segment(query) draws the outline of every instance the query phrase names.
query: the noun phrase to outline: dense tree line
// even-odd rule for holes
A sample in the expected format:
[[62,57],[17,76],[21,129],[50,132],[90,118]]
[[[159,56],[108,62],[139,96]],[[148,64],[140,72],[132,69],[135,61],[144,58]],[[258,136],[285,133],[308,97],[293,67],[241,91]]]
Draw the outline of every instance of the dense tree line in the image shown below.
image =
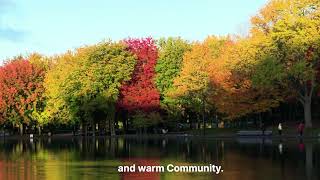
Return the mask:
[[202,42],[191,42],[178,38],[164,38],[157,40],[151,38],[129,39],[117,42],[108,41],[89,46],[85,46],[58,56],[46,57],[35,53],[25,57],[17,57],[7,61],[0,69],[0,122],[3,126],[20,129],[21,134],[28,127],[37,127],[39,134],[43,127],[64,124],[82,129],[86,135],[89,125],[95,135],[96,130],[114,135],[117,128],[126,131],[132,129],[141,132],[151,127],[175,126],[179,123],[196,124],[195,128],[206,126],[210,121],[230,121],[235,122],[252,117],[262,117],[277,111],[297,102],[301,103],[303,117],[307,127],[312,127],[312,108],[319,97],[320,67],[320,2],[316,0],[272,0],[251,19],[251,26],[249,35],[245,37],[235,35],[222,37],[210,36]]

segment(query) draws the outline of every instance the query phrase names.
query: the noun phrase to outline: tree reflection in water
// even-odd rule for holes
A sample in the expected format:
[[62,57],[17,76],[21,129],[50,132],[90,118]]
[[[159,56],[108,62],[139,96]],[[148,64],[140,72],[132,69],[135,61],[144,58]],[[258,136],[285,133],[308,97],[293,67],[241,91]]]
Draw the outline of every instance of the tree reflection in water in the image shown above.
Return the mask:
[[[285,141],[266,139],[237,139],[233,140],[217,139],[205,139],[185,137],[177,138],[166,137],[162,138],[97,138],[56,138],[39,140],[35,139],[32,142],[28,140],[0,140],[0,179],[69,179],[131,179],[134,177],[138,179],[144,178],[153,179],[195,179],[199,178],[204,179],[246,179],[250,180],[261,179],[319,179],[318,171],[320,159],[316,154],[319,152],[319,143],[311,140],[307,141],[291,140]],[[171,173],[167,172],[161,173],[118,173],[116,168],[120,165],[135,164],[146,165],[160,165],[165,166],[169,164],[180,165],[203,165],[212,164],[221,165],[224,170],[222,174],[218,175],[207,173]]]

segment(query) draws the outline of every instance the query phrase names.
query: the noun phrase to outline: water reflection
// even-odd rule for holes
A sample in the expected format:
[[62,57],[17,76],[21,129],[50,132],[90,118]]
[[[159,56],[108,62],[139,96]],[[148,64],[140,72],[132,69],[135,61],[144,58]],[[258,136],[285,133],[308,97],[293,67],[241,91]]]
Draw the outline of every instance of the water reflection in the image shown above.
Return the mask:
[[[286,140],[259,139],[261,138],[251,139],[246,138],[230,140],[218,139],[200,139],[187,137],[173,138],[164,138],[52,138],[44,140],[0,140],[0,180],[5,179],[73,179],[77,180],[82,179],[175,179],[193,179],[197,178],[204,179],[246,179],[250,180],[259,179],[319,179],[319,141]],[[205,165],[210,164],[214,164],[221,165],[224,170],[222,174],[218,175],[207,173],[118,173],[116,168],[120,165],[134,164],[141,165],[161,165],[166,166],[167,164],[184,165]]]

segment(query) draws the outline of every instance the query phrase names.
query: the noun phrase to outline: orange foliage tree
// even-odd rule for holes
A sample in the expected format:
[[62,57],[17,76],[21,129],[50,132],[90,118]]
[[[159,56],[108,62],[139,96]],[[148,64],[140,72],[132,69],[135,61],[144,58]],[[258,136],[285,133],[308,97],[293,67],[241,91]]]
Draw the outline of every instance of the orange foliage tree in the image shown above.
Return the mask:
[[272,87],[263,87],[263,88],[256,86],[252,83],[252,77],[256,70],[254,65],[259,63],[259,56],[262,56],[264,49],[258,47],[257,39],[239,39],[233,40],[229,39],[224,45],[218,57],[211,61],[208,71],[211,83],[215,92],[212,95],[212,101],[219,112],[224,114],[227,119],[234,119],[253,113],[258,113],[267,111],[274,107],[278,106],[283,99],[283,98],[279,90]]

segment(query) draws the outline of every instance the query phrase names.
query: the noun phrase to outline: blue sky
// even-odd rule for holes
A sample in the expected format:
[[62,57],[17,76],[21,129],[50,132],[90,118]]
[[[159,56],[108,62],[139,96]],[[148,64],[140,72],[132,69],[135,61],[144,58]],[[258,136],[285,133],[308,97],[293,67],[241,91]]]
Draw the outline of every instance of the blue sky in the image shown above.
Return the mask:
[[245,32],[248,27],[250,17],[256,13],[268,0],[152,0],[39,0],[0,0],[0,62],[5,59],[20,54],[25,55],[32,52],[38,52],[47,55],[52,55],[87,44],[92,44],[107,39],[119,40],[129,37],[142,37],[151,36],[155,38],[173,36],[178,36],[190,40],[202,40],[209,35],[224,35]]

